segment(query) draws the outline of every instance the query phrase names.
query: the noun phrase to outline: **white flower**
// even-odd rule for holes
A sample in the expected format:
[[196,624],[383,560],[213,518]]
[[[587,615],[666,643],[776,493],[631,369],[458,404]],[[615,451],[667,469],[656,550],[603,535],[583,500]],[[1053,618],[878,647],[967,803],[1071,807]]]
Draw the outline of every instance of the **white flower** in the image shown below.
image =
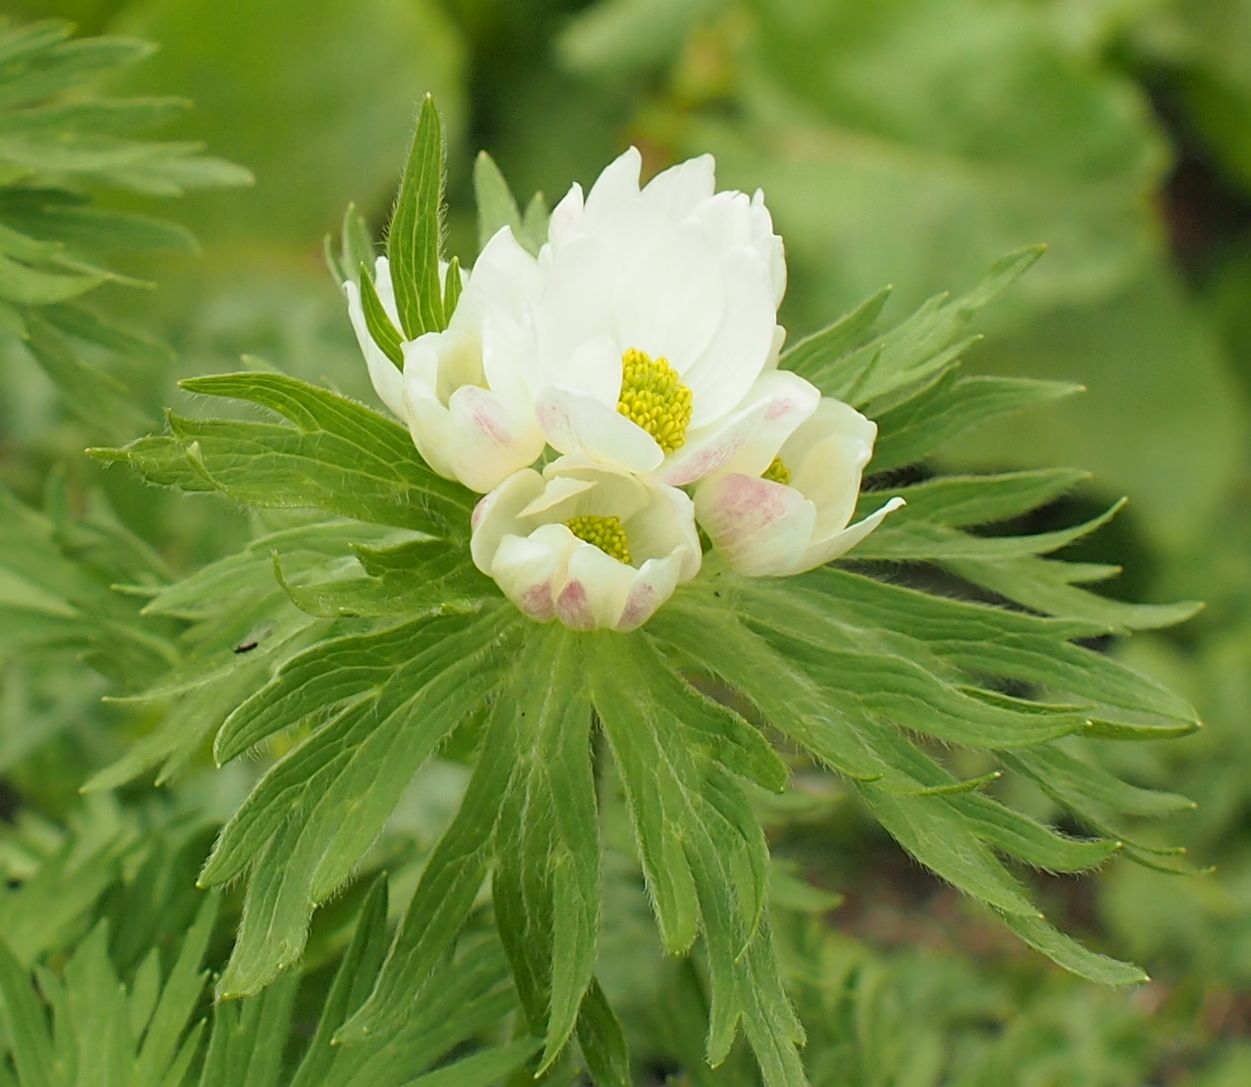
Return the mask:
[[877,426],[847,404],[824,397],[814,412],[782,446],[779,456],[770,464],[760,464],[758,449],[755,461],[744,459],[730,465],[728,471],[700,483],[695,495],[696,517],[716,549],[736,572],[750,576],[789,575],[804,572],[841,556],[875,530],[887,514],[905,504],[901,498],[892,498],[874,513],[854,525],[849,525],[858,498],[863,470],[872,455]]
[[536,412],[550,444],[558,450],[683,486],[722,467],[756,426],[786,416],[793,430],[818,396],[801,377],[775,369],[782,338],[775,314],[786,285],[783,251],[760,193],[714,192],[714,162],[707,155],[666,170],[639,190],[640,155],[632,148],[605,169],[585,199],[576,184],[553,212],[548,242],[539,255],[544,280],[519,346],[535,394]]
[[[539,266],[505,227],[490,239],[464,282],[463,292],[445,330],[427,333],[402,344],[404,362],[402,375],[369,338],[361,310],[358,287],[347,283],[349,310],[376,390],[386,405],[407,423],[416,447],[433,470],[480,493],[488,491],[510,473],[537,460],[546,442],[535,418],[528,386],[516,365],[515,326],[540,288]],[[375,281],[380,298],[398,327],[387,261],[379,257]]]
[[526,615],[542,623],[555,618],[576,630],[609,629],[628,631],[643,625],[680,584],[697,574],[702,557],[690,498],[681,490],[612,468],[561,458],[540,473],[530,468],[515,472],[481,500],[473,513],[472,559]]

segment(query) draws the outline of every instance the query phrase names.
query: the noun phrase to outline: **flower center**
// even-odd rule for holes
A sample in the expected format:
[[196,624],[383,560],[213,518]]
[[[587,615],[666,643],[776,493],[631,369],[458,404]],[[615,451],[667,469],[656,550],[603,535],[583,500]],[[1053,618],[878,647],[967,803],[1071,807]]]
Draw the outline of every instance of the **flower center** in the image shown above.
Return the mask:
[[676,371],[664,357],[653,358],[638,348],[628,348],[623,355],[623,377],[617,410],[652,436],[666,455],[675,451],[684,444],[692,413],[692,392],[681,380]]
[[615,515],[581,515],[568,519],[565,523],[574,536],[598,548],[606,554],[628,565],[632,565],[627,534],[621,519]]
[[761,478],[784,485],[789,485],[791,478],[791,472],[779,456],[774,459],[762,474]]

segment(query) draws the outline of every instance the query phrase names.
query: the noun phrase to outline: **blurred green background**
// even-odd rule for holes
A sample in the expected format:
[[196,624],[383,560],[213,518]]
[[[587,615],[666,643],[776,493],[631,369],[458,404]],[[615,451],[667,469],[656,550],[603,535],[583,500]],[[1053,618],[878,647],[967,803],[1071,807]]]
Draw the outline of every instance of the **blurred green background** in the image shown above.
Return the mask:
[[[1084,881],[1047,881],[1059,915],[1144,963],[1157,981],[1135,994],[1109,994],[1060,977],[966,919],[950,924],[951,894],[906,863],[882,834],[845,809],[826,817],[805,851],[808,876],[849,896],[830,924],[863,944],[857,984],[877,986],[863,1018],[856,1084],[929,1083],[898,1054],[898,1031],[925,1022],[947,1082],[966,1084],[1251,1084],[1251,370],[1251,0],[442,0],[2,0],[16,19],[64,15],[86,33],[127,33],[160,43],[157,54],[129,72],[117,91],[186,96],[196,104],[167,136],[197,140],[255,173],[254,187],[191,195],[174,212],[200,237],[202,252],[151,261],[152,292],[116,291],[109,303],[176,349],[178,360],[150,370],[141,405],[155,424],[180,375],[231,368],[241,352],[371,399],[338,293],[322,266],[321,243],[353,200],[381,230],[420,96],[433,91],[448,125],[453,252],[474,252],[470,171],[476,150],[488,148],[519,195],[541,190],[554,202],[573,179],[587,183],[628,142],[641,146],[649,171],[705,150],[715,152],[722,186],[764,190],[787,247],[791,282],[782,316],[794,340],[889,283],[898,316],[931,294],[968,287],[991,261],[1022,244],[1048,242],[1048,256],[990,316],[986,340],[967,355],[968,370],[1080,381],[1087,394],[978,434],[947,451],[951,464],[1000,468],[1062,463],[1091,469],[1092,480],[1053,514],[1057,524],[1124,493],[1132,503],[1113,526],[1082,545],[1082,558],[1125,563],[1112,590],[1132,600],[1206,599],[1208,611],[1178,632],[1139,638],[1123,652],[1173,683],[1200,705],[1209,727],[1181,743],[1106,753],[1130,778],[1188,793],[1201,807],[1172,828],[1213,876],[1165,876],[1123,863]],[[77,453],[86,445],[131,437],[67,417],[61,398],[36,368],[7,357],[0,417],[0,478],[30,499],[54,467],[74,481],[99,476]],[[169,516],[169,501],[111,476],[104,483],[123,517],[186,571],[244,530],[217,510]],[[22,785],[53,816],[73,795],[27,765]]]

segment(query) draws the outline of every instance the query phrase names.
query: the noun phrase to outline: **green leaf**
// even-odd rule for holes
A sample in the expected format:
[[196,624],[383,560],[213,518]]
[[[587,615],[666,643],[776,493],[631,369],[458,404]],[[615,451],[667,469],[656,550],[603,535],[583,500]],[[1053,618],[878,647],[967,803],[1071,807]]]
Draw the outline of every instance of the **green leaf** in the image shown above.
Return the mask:
[[443,541],[422,538],[379,549],[363,545],[352,547],[360,565],[328,580],[305,579],[303,584],[293,584],[287,579],[281,555],[275,552],[275,565],[279,581],[297,607],[311,615],[328,617],[365,616],[408,618],[433,612],[442,615],[476,611],[498,599],[494,586],[465,560],[465,555]]
[[1040,912],[1023,894],[1022,889],[973,833],[965,820],[959,817],[943,797],[905,797],[868,783],[857,783],[857,788],[876,818],[895,840],[924,865],[966,893],[999,908],[1004,914],[1038,918]]
[[193,491],[216,490],[240,502],[266,508],[305,508],[462,539],[468,534],[471,495],[461,487],[434,474],[419,458],[404,428],[356,402],[281,374],[243,373],[191,379],[183,384],[192,392],[244,399],[285,416],[294,426],[217,420],[198,421],[171,416],[167,436],[140,439],[121,449],[91,451],[105,460],[125,462],[151,483]]
[[447,324],[439,272],[442,239],[445,172],[443,139],[439,115],[432,98],[427,96],[423,103],[401,183],[387,238],[387,249],[397,307],[405,336],[411,340],[427,332],[443,330]]
[[583,999],[577,1022],[577,1037],[588,1069],[595,1083],[604,1087],[631,1087],[633,1081],[630,1070],[629,1052],[623,1030],[598,982],[593,980]]
[[1004,923],[1022,940],[1064,968],[1095,983],[1114,986],[1137,985],[1151,980],[1139,967],[1092,952],[1039,918],[1003,915]]
[[373,669],[363,685],[350,671],[339,700],[365,690],[270,769],[225,827],[200,877],[202,885],[227,881],[255,857],[235,951],[218,985],[227,996],[255,991],[302,954],[311,912],[344,882],[381,831],[415,772],[451,731],[476,711],[498,680],[498,663],[504,653],[497,615],[494,622],[480,622],[454,632],[414,624],[407,628],[407,658],[399,668]]
[[982,376],[961,377],[953,367],[945,372],[933,384],[921,387],[913,396],[875,415],[879,430],[872,466],[873,472],[883,472],[915,462],[983,423],[1074,395],[1082,388],[1072,384],[1017,378]]
[[[945,475],[912,485],[891,488],[890,493],[904,498],[908,506],[908,517],[956,528],[997,522],[1020,516],[1069,492],[1090,477],[1089,473],[1075,469],[1055,468],[987,475]],[[868,505],[879,504],[881,496],[871,493],[862,500]]]
[[480,250],[498,230],[508,226],[518,241],[524,243],[521,213],[514,197],[497,165],[486,151],[480,151],[475,161],[473,171],[473,184],[478,213],[478,241]]
[[361,262],[357,279],[361,295],[362,309],[369,334],[382,352],[399,370],[403,370],[404,362],[400,333],[395,328],[378,294],[370,267]]
[[[689,598],[673,600],[648,626],[648,633],[689,660],[700,671],[723,680],[754,703],[764,718],[822,761],[854,779],[869,780],[880,778],[883,767],[852,734],[840,726],[838,707],[831,707],[817,685],[721,608],[709,608]],[[707,635],[714,622],[717,635],[715,644]]]
[[336,1034],[336,1041],[346,1046],[395,1029],[409,1017],[414,997],[424,991],[437,992],[432,980],[446,952],[459,935],[489,868],[490,850],[502,804],[520,749],[519,723],[511,707],[498,699],[492,706],[478,761],[456,817],[433,851],[389,951],[375,987],[364,1004]]
[[[1013,253],[994,264],[979,284],[962,296],[952,300],[943,295],[932,298],[913,315],[882,335],[838,357],[812,352],[810,364],[800,373],[819,386],[826,395],[845,399],[854,391],[853,401],[857,406],[872,404],[905,387],[916,384],[948,368],[971,342],[963,334],[978,311],[999,295],[1042,256],[1042,248],[1036,246]],[[855,322],[858,314],[854,312],[847,320]],[[871,310],[876,298],[865,304]]]
[[166,1072],[176,1057],[182,1035],[199,1001],[207,975],[200,967],[216,919],[217,897],[210,895],[205,897],[193,923],[179,949],[177,958],[161,993],[138,1052],[135,1071],[135,1083],[152,1087],[165,1083]]
[[588,677],[592,700],[612,749],[627,798],[640,857],[665,946],[671,952],[684,952],[702,930],[715,979],[708,1048],[709,1061],[717,1065],[727,1054],[740,1018],[769,1087],[805,1082],[796,1047],[804,1036],[782,988],[765,911],[769,873],[768,848],[753,810],[734,780],[692,742],[703,730],[686,724],[686,706],[672,703],[659,679],[670,665],[638,634],[623,646],[620,634],[592,635]]
[[374,879],[357,916],[351,943],[343,956],[322,1009],[315,1031],[289,1087],[323,1087],[335,1058],[336,1051],[332,1044],[333,1035],[348,1015],[355,1011],[367,995],[380,966],[386,949],[387,883],[384,875]]
[[500,694],[512,702],[531,742],[524,744],[503,806],[497,830],[493,898],[499,932],[513,965],[532,1031],[546,1036],[539,1074],[551,1068],[573,1033],[596,963],[600,893],[598,815],[591,761],[591,703],[583,682],[585,667],[579,636],[557,625],[532,635],[516,669],[514,689]]
[[354,203],[349,203],[345,210],[339,240],[339,251],[335,254],[330,236],[325,239],[325,252],[329,268],[337,286],[367,278],[365,271],[357,272],[362,268],[367,269],[371,282],[375,266],[374,242],[365,219]]
[[55,1053],[43,1011],[30,985],[27,972],[17,961],[4,939],[0,938],[0,1017],[10,1041],[12,1055],[22,1087],[56,1087]]
[[822,373],[837,365],[839,360],[867,340],[890,296],[891,288],[887,287],[877,292],[845,315],[786,349],[781,356],[778,366],[806,376]]

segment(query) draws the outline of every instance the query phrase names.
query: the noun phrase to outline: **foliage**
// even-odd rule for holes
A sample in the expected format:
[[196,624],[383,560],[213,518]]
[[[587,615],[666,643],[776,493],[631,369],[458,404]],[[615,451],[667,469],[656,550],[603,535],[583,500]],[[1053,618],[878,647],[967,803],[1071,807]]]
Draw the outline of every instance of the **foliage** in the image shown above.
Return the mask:
[[[1124,815],[1162,814],[1190,806],[1182,797],[1140,790],[1089,764],[1065,738],[1147,739],[1186,734],[1198,724],[1187,704],[1105,656],[1072,643],[1120,629],[1172,624],[1194,608],[1111,605],[1075,586],[1108,571],[1041,558],[1101,524],[1030,536],[977,536],[963,529],[1021,514],[1072,485],[1071,472],[935,478],[904,490],[915,506],[859,553],[860,558],[936,565],[1054,619],[951,599],[828,568],[798,579],[755,582],[718,571],[697,581],[635,636],[578,635],[530,626],[467,564],[468,494],[430,472],[398,426],[354,402],[278,374],[239,374],[185,381],[191,392],[251,401],[287,423],[169,418],[166,432],[98,455],[126,463],[149,482],[265,507],[309,509],[395,531],[388,546],[345,548],[304,584],[283,582],[295,607],[324,621],[299,652],[275,642],[276,672],[247,680],[254,693],[224,719],[213,746],[222,764],[291,727],[307,732],[264,776],[225,827],[199,878],[214,886],[246,873],[247,892],[235,951],[217,986],[225,998],[256,992],[301,957],[312,912],[348,879],[418,768],[458,729],[480,734],[477,764],[456,817],[433,853],[369,998],[339,1035],[348,1042],[400,1028],[456,939],[489,871],[496,918],[531,1029],[546,1038],[539,1072],[552,1068],[575,1030],[596,1078],[621,1082],[619,1032],[594,978],[600,911],[594,744],[609,747],[632,814],[637,848],[666,952],[686,954],[700,935],[712,987],[706,1059],[715,1067],[728,1056],[740,1021],[768,1083],[794,1083],[804,1075],[797,1048],[804,1036],[783,989],[766,910],[768,855],[747,788],[782,791],[789,775],[760,726],[849,780],[877,819],[918,860],[997,913],[1025,941],[1076,973],[1117,985],[1143,980],[1140,970],[1089,952],[1044,921],[1002,859],[1063,872],[1090,868],[1118,849],[1142,863],[1168,867],[1174,851],[1139,844],[1120,827]],[[882,421],[884,467],[916,462],[941,435],[935,416],[959,430],[994,412],[1057,396],[1056,387],[987,380],[973,393],[956,371],[969,319],[1037,257],[1028,251],[1004,260],[966,297],[933,300],[900,324],[874,336],[881,295],[792,350],[785,362]],[[387,241],[406,335],[444,326],[439,275],[442,159],[434,111],[426,102]],[[1002,767],[1036,781],[1096,836],[1073,840],[984,794]],[[979,752],[984,771],[961,779],[913,736]],[[197,743],[221,712],[161,738],[159,753]],[[179,681],[212,692],[218,668]],[[699,683],[724,683],[728,699],[709,700]],[[484,205],[490,214],[516,215],[502,197]],[[1007,694],[1001,683],[1025,684],[1033,698]],[[182,588],[184,607],[208,602]]]
[[[765,4],[742,0],[366,4],[357,14],[286,2],[210,20],[194,3],[56,0],[85,26],[158,39],[162,50],[28,22],[0,36],[0,341],[7,393],[0,402],[0,799],[0,862],[10,883],[0,895],[0,1082],[368,1083],[546,1082],[755,1084],[761,1064],[782,1083],[1242,1083],[1248,1066],[1238,997],[1251,973],[1246,806],[1245,437],[1246,275],[1245,2]],[[524,623],[462,558],[472,497],[426,470],[400,427],[353,399],[367,389],[337,293],[313,278],[316,242],[351,198],[340,280],[373,254],[411,105],[430,88],[448,111],[447,223],[415,232],[423,261],[441,232],[464,258],[500,223],[542,243],[546,200],[517,204],[492,159],[469,154],[485,142],[522,191],[557,193],[633,140],[653,165],[711,148],[725,184],[764,184],[791,258],[788,365],[865,410],[881,427],[867,506],[885,490],[910,502],[845,564],[785,582],[751,582],[711,567],[638,635],[579,639]],[[257,173],[257,188],[182,201],[206,248],[147,214],[152,196],[246,177],[189,146],[199,136]],[[159,433],[85,461],[79,452],[144,431],[178,375],[199,372]],[[1005,935],[1011,931],[1078,974],[1131,983],[1141,972],[1087,948],[1138,958],[1155,981],[1117,991],[1064,975]],[[1173,632],[1192,606],[1141,602],[1207,598],[1208,612]],[[1047,259],[987,309],[1029,262],[1045,239]],[[193,95],[195,113],[148,95]]]

